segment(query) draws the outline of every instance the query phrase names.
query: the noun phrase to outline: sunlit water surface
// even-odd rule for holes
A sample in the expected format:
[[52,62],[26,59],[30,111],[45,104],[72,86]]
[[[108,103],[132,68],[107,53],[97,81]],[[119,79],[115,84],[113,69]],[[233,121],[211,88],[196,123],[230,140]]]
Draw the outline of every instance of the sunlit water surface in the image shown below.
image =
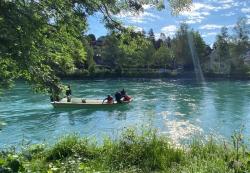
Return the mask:
[[24,142],[38,143],[43,142],[53,143],[58,137],[66,134],[77,133],[83,136],[93,137],[100,141],[105,136],[117,136],[125,127],[142,127],[146,128],[151,127],[158,129],[159,133],[171,137],[175,143],[189,138],[195,134],[200,134],[205,136],[211,134],[229,139],[233,132],[243,127],[245,136],[250,138],[250,82],[246,81],[209,81],[205,84],[199,84],[192,80],[139,80],[108,80],[86,81],[65,81],[65,83],[71,83],[74,96],[85,98],[97,98],[102,99],[108,94],[113,94],[117,90],[125,88],[129,95],[133,96],[134,100],[131,104],[117,108],[103,109],[83,109],[79,110],[73,109],[54,109],[50,104],[48,96],[39,94],[34,94],[28,85],[19,81],[14,89],[6,91],[0,98],[0,147],[3,148],[10,145],[18,145]]

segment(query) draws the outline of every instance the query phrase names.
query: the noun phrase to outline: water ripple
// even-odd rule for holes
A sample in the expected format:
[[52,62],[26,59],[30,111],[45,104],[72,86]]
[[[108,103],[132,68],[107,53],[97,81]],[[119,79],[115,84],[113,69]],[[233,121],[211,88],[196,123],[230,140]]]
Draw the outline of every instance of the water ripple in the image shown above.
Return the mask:
[[84,81],[79,80],[73,81],[65,81],[65,83],[72,85],[73,93],[77,97],[96,98],[102,99],[108,94],[113,94],[123,88],[125,88],[129,94],[133,96],[134,100],[131,104],[124,107],[105,110],[86,109],[80,110],[59,110],[53,109],[49,102],[48,96],[33,93],[31,89],[24,83],[18,82],[15,88],[11,90],[7,90],[5,95],[0,100],[0,147],[20,143],[23,139],[34,142],[41,142],[45,139],[53,141],[59,136],[69,133],[76,132],[83,136],[94,136],[101,140],[104,135],[113,135],[119,134],[124,127],[139,127],[146,124],[159,129],[162,133],[166,134],[176,142],[186,139],[197,133],[208,134],[212,131],[216,131],[217,134],[229,138],[235,129],[245,126],[244,134],[250,134],[250,92],[249,90],[250,82],[246,81],[208,81],[205,85],[201,85],[191,80],[155,80],[141,79],[139,80],[106,80]]

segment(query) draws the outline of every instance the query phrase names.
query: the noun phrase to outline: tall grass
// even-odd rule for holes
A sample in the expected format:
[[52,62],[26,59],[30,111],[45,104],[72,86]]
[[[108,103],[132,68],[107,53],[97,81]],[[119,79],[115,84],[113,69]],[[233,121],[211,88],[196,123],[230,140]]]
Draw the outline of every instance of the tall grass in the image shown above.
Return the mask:
[[173,163],[180,164],[184,154],[184,150],[173,148],[170,144],[167,138],[157,136],[155,131],[144,131],[141,135],[137,135],[134,130],[127,130],[118,141],[111,141],[109,140],[105,142],[103,147],[106,157],[105,161],[107,165],[109,165],[112,170],[120,170],[128,168],[135,167],[145,172],[157,171],[167,169],[165,168],[171,167]]
[[250,156],[242,142],[242,137],[234,133],[232,145],[222,142],[218,142],[211,138],[206,142],[197,139],[192,142],[188,147],[182,148],[172,145],[168,138],[157,135],[155,130],[145,130],[138,132],[132,129],[128,129],[122,133],[121,137],[115,140],[105,139],[103,143],[98,145],[94,142],[86,138],[81,138],[77,135],[68,135],[58,140],[56,144],[52,146],[40,145],[33,145],[18,153],[13,150],[0,152],[0,172],[45,172],[49,173],[58,172],[141,172],[145,173],[150,172],[169,172],[206,173],[214,172],[223,173],[227,172],[238,173],[250,172]]

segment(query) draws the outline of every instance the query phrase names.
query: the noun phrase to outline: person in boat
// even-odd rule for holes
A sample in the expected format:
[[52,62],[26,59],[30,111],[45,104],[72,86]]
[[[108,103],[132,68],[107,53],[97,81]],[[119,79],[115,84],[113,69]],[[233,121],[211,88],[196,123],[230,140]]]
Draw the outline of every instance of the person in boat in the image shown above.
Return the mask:
[[115,95],[115,99],[117,102],[118,103],[122,103],[122,99],[121,101],[122,97],[122,96],[121,92],[116,92]]
[[122,91],[121,90],[122,100],[125,101],[130,101],[131,97],[127,95],[125,89],[124,91],[124,87]]
[[108,95],[107,98],[104,99],[102,103],[104,103],[107,99],[107,104],[113,104],[114,101],[112,96]]
[[123,87],[123,90],[120,92],[123,98],[126,94],[126,92]]
[[123,98],[123,101],[127,102],[131,100],[131,97],[127,95],[126,94]]
[[68,85],[68,87],[66,91],[67,102],[70,102],[71,100],[72,91],[70,85]]
[[60,97],[57,95],[52,94],[50,97],[50,101],[53,102],[57,101],[58,103],[60,101]]

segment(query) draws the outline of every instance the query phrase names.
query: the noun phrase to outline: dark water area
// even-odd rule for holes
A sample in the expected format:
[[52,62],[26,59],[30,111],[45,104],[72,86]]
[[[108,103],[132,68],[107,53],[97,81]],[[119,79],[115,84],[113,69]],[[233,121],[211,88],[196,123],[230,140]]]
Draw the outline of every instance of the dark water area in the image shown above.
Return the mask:
[[151,79],[152,80],[139,79],[107,80],[69,80],[64,83],[71,84],[74,97],[103,99],[108,94],[114,95],[115,91],[125,88],[134,99],[132,103],[128,105],[116,108],[104,109],[54,109],[50,104],[48,95],[36,94],[23,82],[18,82],[14,88],[5,92],[0,98],[0,148],[4,148],[11,145],[18,145],[24,142],[38,143],[45,142],[52,143],[61,136],[66,134],[77,133],[82,136],[93,137],[98,140],[102,140],[104,136],[117,136],[124,128],[131,127],[150,127],[158,129],[159,133],[170,137],[176,142],[187,139],[196,134],[207,135],[212,134],[216,136],[229,139],[233,132],[243,127],[243,133],[248,140],[250,136],[250,81],[216,80],[212,81],[208,81],[204,84],[200,84],[193,80],[175,80]]

